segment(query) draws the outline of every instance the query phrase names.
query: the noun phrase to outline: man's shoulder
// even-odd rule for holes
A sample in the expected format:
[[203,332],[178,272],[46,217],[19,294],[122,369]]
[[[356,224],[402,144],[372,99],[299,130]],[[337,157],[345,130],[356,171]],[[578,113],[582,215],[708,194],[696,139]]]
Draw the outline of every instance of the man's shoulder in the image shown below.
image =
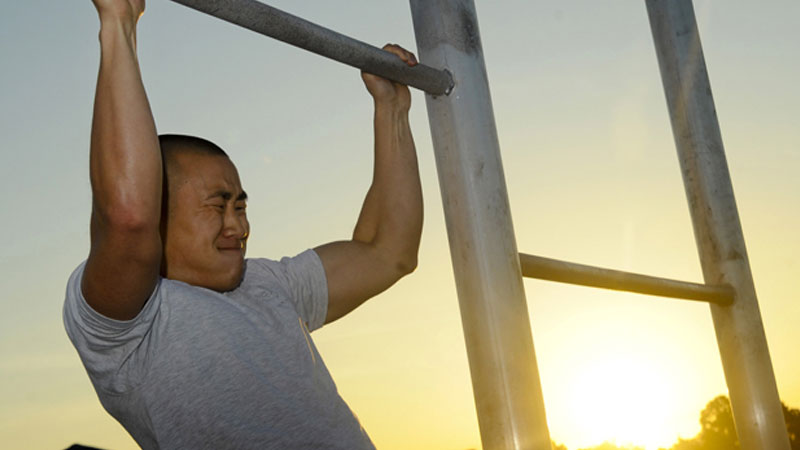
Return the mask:
[[321,260],[314,249],[308,249],[292,257],[284,257],[279,260],[263,258],[256,258],[248,259],[242,285],[240,286],[241,294],[250,297],[262,298],[285,299],[290,301],[296,311],[311,330],[321,327],[324,322],[328,304],[328,292],[326,274]]
[[303,273],[307,273],[312,276],[320,272],[322,268],[322,264],[320,259],[316,252],[312,249],[308,249],[294,256],[285,256],[278,259],[264,258],[266,257],[247,258],[245,261],[245,279],[249,276],[272,277],[279,281],[288,275]]

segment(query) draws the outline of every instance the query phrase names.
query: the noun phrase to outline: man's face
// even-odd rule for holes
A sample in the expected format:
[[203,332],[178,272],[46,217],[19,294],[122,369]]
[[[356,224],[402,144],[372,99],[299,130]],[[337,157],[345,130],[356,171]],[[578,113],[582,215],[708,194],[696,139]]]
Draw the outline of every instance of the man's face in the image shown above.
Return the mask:
[[231,290],[238,286],[243,274],[247,238],[249,234],[249,224],[246,217],[246,195],[242,189],[237,170],[231,161],[226,157],[188,152],[176,155],[169,178],[169,201],[165,232],[163,239],[164,249],[162,274],[168,278],[222,292]]

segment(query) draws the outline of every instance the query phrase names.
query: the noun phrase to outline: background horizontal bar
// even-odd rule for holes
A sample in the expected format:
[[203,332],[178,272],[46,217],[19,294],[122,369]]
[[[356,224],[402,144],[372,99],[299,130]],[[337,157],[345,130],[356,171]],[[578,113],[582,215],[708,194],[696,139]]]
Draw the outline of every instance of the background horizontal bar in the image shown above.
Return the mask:
[[733,303],[734,291],[730,285],[708,285],[674,280],[572,263],[520,253],[520,260],[523,276],[532,278],[609,289],[626,291],[658,296],[710,302],[721,305],[729,305]]
[[420,89],[432,95],[447,95],[454,85],[453,79],[449,72],[420,64],[410,67],[401,61],[394,55],[376,47],[333,31],[254,0],[172,0],[175,2],[259,33],[379,76]]

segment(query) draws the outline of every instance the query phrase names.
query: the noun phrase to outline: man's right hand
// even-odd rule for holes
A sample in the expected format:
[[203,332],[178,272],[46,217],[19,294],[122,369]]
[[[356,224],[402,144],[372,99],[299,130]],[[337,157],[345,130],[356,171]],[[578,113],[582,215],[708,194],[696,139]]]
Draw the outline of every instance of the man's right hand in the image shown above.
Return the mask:
[[126,29],[135,30],[136,23],[143,13],[145,9],[145,0],[92,0],[102,23],[117,22],[123,25]]

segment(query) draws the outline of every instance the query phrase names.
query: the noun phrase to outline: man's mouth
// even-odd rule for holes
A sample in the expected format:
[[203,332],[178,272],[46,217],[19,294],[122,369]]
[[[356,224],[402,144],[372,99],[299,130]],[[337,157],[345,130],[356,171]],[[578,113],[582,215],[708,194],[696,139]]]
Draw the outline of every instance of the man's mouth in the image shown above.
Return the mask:
[[219,251],[226,252],[242,252],[244,248],[243,244],[235,244],[237,245],[233,245],[221,246],[217,247]]

